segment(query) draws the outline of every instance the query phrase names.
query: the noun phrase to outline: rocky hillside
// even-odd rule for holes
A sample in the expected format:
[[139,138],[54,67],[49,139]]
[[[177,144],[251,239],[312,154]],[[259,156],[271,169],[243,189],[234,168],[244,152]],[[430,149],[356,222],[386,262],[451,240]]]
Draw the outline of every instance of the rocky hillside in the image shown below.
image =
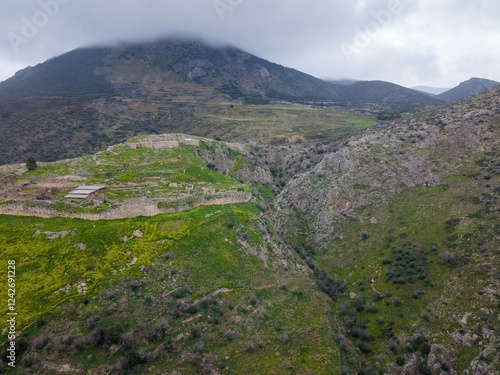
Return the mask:
[[[281,196],[285,206],[294,207],[303,212],[310,212],[313,217],[320,217],[328,222],[341,213],[329,201],[348,200],[354,208],[363,206],[363,202],[385,201],[384,196],[400,193],[401,189],[417,186],[435,186],[463,164],[468,163],[473,156],[494,150],[498,147],[497,122],[500,116],[498,94],[499,88],[479,97],[435,110],[425,111],[418,115],[386,125],[375,127],[350,137],[343,137],[343,146],[334,152],[330,152],[331,144],[320,145],[307,151],[302,151],[285,161],[294,164],[294,158],[300,157],[309,168],[290,182]],[[329,235],[334,230],[327,224],[318,223],[318,238]],[[282,169],[298,171],[297,167],[290,168],[286,163]],[[367,186],[363,189],[352,189],[355,184]],[[335,187],[335,189],[318,189],[318,182],[324,187]],[[318,163],[307,163],[307,160],[319,160]],[[308,202],[317,202],[311,207]],[[310,182],[316,187],[311,190]],[[321,154],[320,159],[313,154]]]
[[[18,366],[13,373],[100,373],[317,374],[473,375],[498,374],[500,363],[498,336],[499,289],[498,259],[500,196],[500,87],[439,108],[428,108],[390,123],[338,134],[314,145],[238,144],[179,134],[134,137],[126,143],[80,158],[41,164],[36,170],[28,171],[20,164],[0,168],[0,252],[5,259],[16,259]],[[107,187],[87,201],[68,200],[65,194],[80,185],[102,184]],[[4,284],[0,292],[8,294]]]
[[275,172],[288,182],[275,203],[277,227],[320,279],[341,277],[348,286],[346,290],[322,285],[336,303],[337,309],[344,318],[345,330],[338,340],[352,343],[373,368],[384,368],[395,374],[484,374],[497,373],[499,364],[497,342],[498,270],[490,265],[498,263],[500,172],[499,158],[500,120],[500,89],[496,88],[478,96],[435,110],[431,110],[330,143],[287,155]]

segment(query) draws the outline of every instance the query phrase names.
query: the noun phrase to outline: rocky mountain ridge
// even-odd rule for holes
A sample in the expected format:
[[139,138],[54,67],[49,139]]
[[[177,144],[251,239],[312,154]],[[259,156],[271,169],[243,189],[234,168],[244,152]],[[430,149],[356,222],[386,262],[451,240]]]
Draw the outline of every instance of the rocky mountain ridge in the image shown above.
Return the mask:
[[[324,218],[328,222],[343,212],[329,202],[343,201],[351,208],[363,206],[363,201],[384,201],[382,194],[397,194],[401,188],[419,186],[434,186],[440,183],[442,179],[460,166],[461,160],[469,160],[472,155],[494,150],[499,144],[495,126],[500,104],[498,97],[499,89],[487,93],[488,102],[487,109],[475,104],[476,100],[485,100],[485,94],[479,99],[459,102],[434,111],[422,112],[422,115],[367,130],[344,140],[344,146],[337,151],[324,154],[319,162],[304,173],[292,180],[279,198],[284,207],[294,207],[300,211],[312,213],[311,217]],[[351,187],[357,184],[367,185],[366,189],[357,191]],[[306,158],[317,150],[311,150],[307,152],[301,152],[300,157]],[[320,230],[318,239],[331,234]],[[283,169],[289,169],[286,160]],[[318,189],[318,183],[327,189]],[[307,202],[316,202],[310,207]]]
[[472,95],[477,94],[496,86],[500,84],[500,83],[492,80],[481,78],[477,78],[475,77],[463,82],[462,82],[457,86],[436,96],[443,101],[451,102],[466,98]]

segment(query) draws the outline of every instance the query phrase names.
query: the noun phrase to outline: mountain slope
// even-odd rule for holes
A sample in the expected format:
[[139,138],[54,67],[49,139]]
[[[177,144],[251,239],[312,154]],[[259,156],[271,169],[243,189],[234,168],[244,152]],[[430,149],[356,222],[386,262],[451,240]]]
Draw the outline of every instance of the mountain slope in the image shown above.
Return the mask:
[[180,40],[163,40],[152,43],[126,44],[121,46],[78,49],[35,66],[23,70],[0,85],[0,127],[3,135],[0,141],[0,163],[21,162],[31,155],[45,161],[74,157],[104,149],[109,145],[119,143],[137,134],[157,134],[175,132],[214,137],[213,129],[224,129],[227,122],[234,124],[233,117],[240,117],[229,113],[221,119],[217,114],[222,111],[229,112],[226,107],[232,105],[264,105],[269,103],[286,101],[325,106],[361,106],[368,105],[413,107],[426,104],[437,105],[441,102],[423,94],[386,83],[368,82],[346,86],[328,83],[306,74],[275,64],[232,47],[212,47],[200,42]]
[[114,48],[94,48],[78,49],[31,68],[25,69],[6,81],[0,84],[0,97],[12,97],[69,95],[76,93],[82,96],[91,95],[105,95],[113,87],[123,96],[159,93],[174,86],[176,95],[188,95],[193,87],[206,94],[207,98],[219,95],[227,95],[234,98],[240,98],[246,96],[263,96],[279,99],[304,100],[333,100],[335,96],[335,89],[325,82],[303,73],[271,63],[235,48],[215,48],[199,42],[166,40],[152,43],[124,45]]
[[498,327],[498,269],[490,265],[498,263],[500,192],[499,142],[500,136],[500,86],[447,107],[427,111],[389,125],[371,128],[358,135],[349,136],[288,155],[274,173],[287,183],[275,203],[276,221],[288,242],[320,277],[341,278],[348,286],[347,291],[327,287],[345,324],[345,331],[336,340],[353,344],[370,365],[382,373],[411,374],[496,373],[500,367],[497,343]]
[[33,67],[24,69],[8,80],[0,83],[0,98],[11,99],[35,96],[48,97],[57,95],[104,96],[112,94],[123,96],[149,96],[162,95],[201,96],[205,99],[222,95],[234,99],[248,97],[262,97],[272,99],[299,101],[310,101],[319,100],[342,104],[353,103],[406,104],[410,105],[439,104],[438,100],[431,99],[415,91],[391,84],[377,81],[348,85],[326,82],[298,71],[275,64],[235,48],[229,47],[215,48],[200,42],[180,40],[163,40],[152,43],[126,44],[113,48],[90,48],[78,49]]
[[[73,373],[225,373],[385,374],[410,375],[495,374],[500,367],[498,327],[498,260],[500,193],[499,141],[500,137],[500,86],[471,98],[439,108],[430,109],[353,134],[343,134],[309,147],[234,144],[180,135],[142,136],[94,155],[42,165],[31,172],[23,166],[0,167],[2,192],[1,212],[36,214],[47,218],[0,215],[0,250],[4,259],[16,259],[18,324],[18,366],[13,373],[55,373],[65,369]],[[107,188],[87,202],[73,202],[63,198],[68,190],[83,184],[105,184]],[[235,204],[219,201],[232,196],[244,199]],[[7,295],[7,283],[0,290]]]
[[[259,197],[258,188],[272,197],[272,187],[264,186],[267,172],[252,164],[247,147],[178,135],[137,138],[96,155],[40,165],[37,170],[28,171],[21,166],[0,167],[1,209],[18,216],[0,215],[0,256],[16,262],[16,329],[16,368],[8,368],[4,357],[0,359],[0,372],[52,374],[59,372],[93,374],[108,373],[157,374],[175,371],[197,374],[206,373],[268,374],[289,372],[292,368],[305,373],[326,373],[338,367],[338,347],[331,342],[331,334],[340,328],[331,312],[329,299],[317,288],[311,274],[297,257],[272,230],[264,216],[268,205]],[[64,196],[77,185],[102,184],[107,187],[89,200],[68,199]],[[220,154],[216,162],[228,168],[223,173],[204,160]],[[256,192],[250,202],[248,196],[252,187]],[[251,181],[258,178],[260,185],[250,186]],[[5,282],[0,291],[7,293]],[[249,182],[240,182],[230,175]],[[8,338],[4,330],[2,340]]]
[[368,103],[383,105],[406,107],[413,107],[417,106],[442,104],[440,101],[425,94],[408,88],[387,82],[381,81],[360,81],[342,87],[340,97],[343,103],[353,105],[360,105]]
[[495,86],[500,84],[500,83],[495,81],[479,78],[472,78],[459,84],[458,86],[436,96],[443,101],[451,102],[459,100],[484,91]]
[[102,66],[104,57],[111,52],[111,48],[97,48],[93,49],[78,49],[51,59],[44,63],[31,67],[26,68],[18,72],[12,77],[0,83],[0,99],[20,99],[35,96],[48,97],[59,96],[100,97],[115,94],[113,86],[99,75],[95,74],[95,70]]

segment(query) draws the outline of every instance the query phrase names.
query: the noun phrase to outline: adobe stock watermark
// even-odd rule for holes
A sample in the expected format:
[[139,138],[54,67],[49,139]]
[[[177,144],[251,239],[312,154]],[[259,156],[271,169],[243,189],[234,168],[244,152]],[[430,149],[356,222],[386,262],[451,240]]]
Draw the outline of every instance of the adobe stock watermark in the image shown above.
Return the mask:
[[344,56],[349,63],[353,55],[358,54],[373,41],[375,34],[389,25],[395,15],[398,15],[403,12],[404,8],[400,0],[390,0],[386,9],[371,12],[372,20],[365,25],[363,29],[359,28],[356,28],[356,35],[351,44],[346,43],[342,43],[340,47]]
[[21,17],[21,24],[20,33],[10,32],[6,35],[11,45],[15,52],[19,51],[20,46],[28,44],[30,40],[36,37],[41,29],[48,25],[50,20],[58,15],[62,6],[66,5],[73,0],[39,0],[38,3],[40,10],[36,12],[30,17]]
[[242,4],[245,0],[213,0],[212,4],[218,16],[222,23],[225,19],[225,15],[229,12],[234,12],[235,8]]

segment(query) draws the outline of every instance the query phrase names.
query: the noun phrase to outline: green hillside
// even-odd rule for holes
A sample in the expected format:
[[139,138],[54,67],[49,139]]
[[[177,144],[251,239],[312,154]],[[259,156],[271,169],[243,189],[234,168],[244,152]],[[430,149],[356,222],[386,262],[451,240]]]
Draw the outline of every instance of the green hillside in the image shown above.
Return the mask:
[[[219,371],[230,373],[287,373],[292,369],[315,373],[327,373],[338,366],[337,347],[330,338],[338,328],[329,300],[317,289],[309,274],[293,252],[281,242],[263,216],[266,204],[258,201],[236,204],[214,204],[220,194],[248,194],[250,186],[216,170],[201,159],[197,152],[228,152],[227,159],[232,162],[231,173],[236,175],[253,165],[234,150],[229,150],[223,143],[198,140],[200,146],[180,144],[176,147],[157,150],[140,145],[149,141],[161,142],[162,137],[141,137],[97,155],[42,165],[35,171],[14,170],[9,174],[17,176],[4,186],[3,193],[12,195],[0,206],[3,210],[14,206],[20,214],[27,215],[39,209],[52,218],[0,215],[0,247],[3,259],[15,261],[17,328],[21,333],[17,338],[17,365],[14,373],[24,373],[28,369],[39,373],[96,371],[100,372],[159,373],[175,369],[188,373]],[[49,187],[67,176],[73,176],[71,184],[106,184],[106,189],[90,201],[80,203],[63,197],[72,187]],[[144,206],[154,203],[158,208],[183,210],[183,212],[125,219],[103,220],[112,211],[111,217],[127,216],[131,213],[121,209],[130,200]],[[181,207],[168,205],[168,196],[182,201],[182,194],[192,201]],[[144,197],[137,193],[138,186],[147,191]],[[92,221],[62,216],[88,217],[92,217]],[[5,283],[0,292],[7,294]],[[48,199],[36,199],[45,193]],[[261,190],[272,194],[272,188]]]
[[[318,127],[344,128],[317,142],[231,143],[181,134],[141,135],[92,155],[40,165],[30,172],[25,165],[7,165],[0,167],[0,248],[2,259],[16,264],[17,366],[11,373],[154,374],[379,374],[412,375],[497,374],[500,368],[498,325],[500,287],[498,269],[500,170],[499,156],[500,87],[468,99],[373,126],[369,117],[317,116],[317,108],[286,106],[282,111],[289,117],[292,131],[299,131],[299,121],[292,113],[299,111]],[[266,127],[253,116],[263,107],[238,107],[238,123],[248,123],[247,132],[257,132]],[[106,187],[83,201],[65,197],[75,187],[96,184]],[[8,284],[2,284],[0,293],[8,295]],[[6,348],[8,333],[6,329],[1,333]]]

